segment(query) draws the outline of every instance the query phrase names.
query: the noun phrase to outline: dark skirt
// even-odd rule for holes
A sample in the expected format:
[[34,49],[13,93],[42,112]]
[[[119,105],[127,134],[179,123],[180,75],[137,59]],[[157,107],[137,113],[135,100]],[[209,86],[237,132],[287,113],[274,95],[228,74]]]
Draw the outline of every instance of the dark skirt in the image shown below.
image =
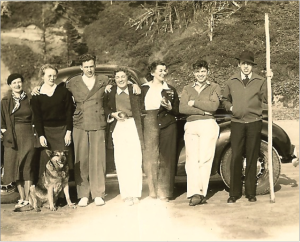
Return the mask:
[[34,163],[35,155],[34,140],[30,137],[33,137],[33,133],[31,124],[17,123],[15,124],[16,142],[17,148],[10,148],[4,147],[4,172],[3,181],[5,185],[18,180],[31,181],[35,180],[34,179]]
[[65,146],[65,142],[64,139],[66,132],[66,126],[60,126],[58,127],[44,127],[45,136],[46,138],[48,147],[44,148],[42,148],[40,158],[39,176],[41,176],[45,170],[46,164],[48,160],[49,162],[49,158],[46,152],[46,149],[54,151],[55,150],[68,150],[69,153],[67,157],[69,165],[72,162],[70,161],[72,156],[70,147]]

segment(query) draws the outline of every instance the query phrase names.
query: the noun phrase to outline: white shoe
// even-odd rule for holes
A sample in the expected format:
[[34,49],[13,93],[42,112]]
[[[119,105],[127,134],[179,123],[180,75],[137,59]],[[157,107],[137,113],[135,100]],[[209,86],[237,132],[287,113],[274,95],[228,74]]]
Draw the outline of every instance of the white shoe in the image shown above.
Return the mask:
[[138,204],[140,201],[138,197],[133,197],[132,200],[134,204]]
[[23,200],[18,200],[18,204],[15,205],[15,208],[20,208],[28,205],[29,203],[29,201]]
[[95,205],[97,206],[101,206],[105,204],[105,201],[100,197],[96,197],[94,200]]
[[124,199],[125,204],[129,206],[132,206],[134,204],[133,201],[131,197],[128,197]]
[[78,206],[82,207],[86,207],[88,204],[88,198],[86,197],[85,197],[81,198],[82,199],[78,202]]

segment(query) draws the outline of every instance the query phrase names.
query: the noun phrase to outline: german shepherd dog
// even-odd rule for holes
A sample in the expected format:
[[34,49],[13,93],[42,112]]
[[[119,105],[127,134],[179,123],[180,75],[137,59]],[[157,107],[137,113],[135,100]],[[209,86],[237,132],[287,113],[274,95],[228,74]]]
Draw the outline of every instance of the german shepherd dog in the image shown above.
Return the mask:
[[33,209],[37,212],[41,211],[40,208],[42,206],[48,208],[52,211],[56,211],[57,209],[55,205],[58,198],[59,193],[63,190],[65,195],[68,206],[72,208],[76,208],[75,203],[71,202],[69,194],[69,187],[68,183],[69,177],[69,168],[68,163],[66,157],[68,155],[68,151],[54,150],[55,151],[45,150],[50,159],[46,164],[46,168],[43,174],[39,179],[37,185],[33,185],[30,187],[29,198],[29,202]]

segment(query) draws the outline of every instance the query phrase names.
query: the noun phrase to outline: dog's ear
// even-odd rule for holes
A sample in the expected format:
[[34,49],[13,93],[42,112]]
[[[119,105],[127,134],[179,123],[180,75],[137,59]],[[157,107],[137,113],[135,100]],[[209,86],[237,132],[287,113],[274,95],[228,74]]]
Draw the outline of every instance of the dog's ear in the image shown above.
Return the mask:
[[63,151],[65,155],[66,156],[67,156],[69,151],[67,150],[63,150]]
[[50,150],[47,149],[45,150],[47,155],[48,155],[50,158],[53,152]]

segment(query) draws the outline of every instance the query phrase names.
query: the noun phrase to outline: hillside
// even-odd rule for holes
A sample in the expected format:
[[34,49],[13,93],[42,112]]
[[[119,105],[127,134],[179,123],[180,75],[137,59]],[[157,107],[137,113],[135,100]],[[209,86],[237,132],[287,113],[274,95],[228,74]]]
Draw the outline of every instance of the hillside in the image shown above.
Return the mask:
[[[178,28],[173,28],[173,33],[161,31],[159,35],[147,30],[150,26],[145,26],[141,29],[130,28],[128,21],[136,18],[147,11],[141,7],[141,3],[149,10],[155,8],[155,2],[125,2],[108,1],[99,3],[101,7],[97,19],[90,20],[89,24],[77,23],[76,27],[82,34],[82,42],[86,43],[90,52],[96,54],[100,63],[121,64],[136,67],[146,74],[148,63],[156,59],[163,59],[169,66],[169,82],[175,86],[180,94],[184,85],[191,80],[191,66],[194,61],[200,58],[204,58],[210,63],[211,73],[211,79],[223,86],[225,80],[235,71],[237,64],[235,57],[244,49],[250,49],[255,53],[257,66],[255,70],[260,73],[265,67],[265,28],[264,23],[265,13],[269,13],[270,25],[271,53],[271,67],[274,73],[273,84],[274,94],[286,105],[299,106],[299,1],[248,1],[246,5],[240,1],[236,1],[241,7],[240,9],[228,17],[215,21],[212,41],[210,41],[206,31],[208,27],[201,17]],[[36,53],[26,47],[1,41],[1,59],[10,71],[21,71],[26,73],[28,79],[36,79],[38,68],[45,59],[42,53]],[[18,27],[34,24],[40,27],[34,14],[29,14],[20,19],[14,19],[14,23],[7,21],[1,24],[2,30],[9,31]],[[52,56],[48,56],[47,62],[54,62],[60,67],[67,67],[66,48],[62,42],[50,47],[57,52]],[[64,17],[57,17],[49,27],[60,29],[64,23]],[[34,8],[36,2],[27,2],[26,8]],[[159,2],[162,6],[165,2]],[[61,54],[57,54],[59,49]]]

